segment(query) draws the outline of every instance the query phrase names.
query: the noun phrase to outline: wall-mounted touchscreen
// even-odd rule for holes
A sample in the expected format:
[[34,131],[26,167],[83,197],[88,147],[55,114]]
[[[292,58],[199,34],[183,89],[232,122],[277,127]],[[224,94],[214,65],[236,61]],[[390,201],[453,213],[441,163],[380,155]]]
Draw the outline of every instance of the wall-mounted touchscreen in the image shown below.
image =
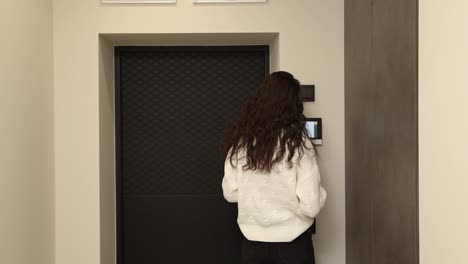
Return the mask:
[[322,119],[320,118],[306,118],[306,128],[309,136],[313,141],[316,145],[320,145],[323,143],[322,136]]

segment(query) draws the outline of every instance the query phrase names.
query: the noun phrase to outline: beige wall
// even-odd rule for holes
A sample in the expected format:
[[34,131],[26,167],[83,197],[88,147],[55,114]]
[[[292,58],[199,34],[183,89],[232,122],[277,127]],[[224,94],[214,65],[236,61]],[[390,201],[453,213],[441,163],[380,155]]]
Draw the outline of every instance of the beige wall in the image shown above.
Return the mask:
[[[110,248],[104,248],[100,253],[100,239],[112,242],[112,238],[100,238],[102,229],[110,230],[100,215],[100,172],[109,171],[109,160],[99,156],[108,151],[100,151],[103,122],[108,125],[109,112],[101,113],[101,132],[100,127],[100,104],[99,95],[107,94],[98,87],[108,85],[109,81],[103,70],[99,71],[99,55],[103,61],[110,56],[107,52],[99,52],[99,33],[189,33],[278,32],[279,38],[275,46],[278,53],[275,63],[279,69],[291,71],[305,83],[315,83],[317,87],[317,102],[306,104],[306,115],[324,117],[324,145],[320,149],[322,157],[320,161],[324,183],[330,194],[327,206],[319,220],[319,234],[316,238],[318,263],[340,264],[345,262],[344,171],[344,113],[343,0],[326,1],[310,0],[285,1],[281,0],[270,0],[268,4],[212,5],[193,5],[191,0],[179,0],[177,5],[100,5],[98,0],[54,0],[54,55],[56,183],[56,263],[80,263],[98,264],[102,256],[103,263],[112,263]],[[112,210],[102,208],[102,214],[110,214]],[[109,45],[101,42],[101,48]],[[100,159],[108,162],[100,165]]]
[[468,18],[466,14],[468,7],[468,2],[464,0],[443,1],[435,0],[420,1],[420,26],[419,60],[420,64],[419,89],[419,111],[420,174],[419,178],[420,218],[420,258],[422,264],[433,264],[440,263],[463,264],[468,263],[468,123]]
[[0,11],[0,122],[0,264],[49,264],[54,262],[54,235],[53,192],[54,188],[53,125],[52,46],[52,0],[36,0],[34,1],[2,1]]
[[[306,115],[323,116],[325,124],[325,145],[320,148],[322,156],[321,165],[325,183],[331,193],[327,208],[322,214],[317,246],[319,263],[344,263],[344,231],[343,52],[343,1],[290,1],[270,0],[269,4],[193,6],[189,0],[179,0],[177,6],[100,5],[98,0],[54,0],[54,66],[56,92],[54,97],[52,86],[52,6],[48,0],[30,1],[5,1],[0,10],[0,29],[2,44],[0,66],[1,77],[0,117],[2,134],[0,138],[1,184],[0,263],[54,263],[54,235],[53,106],[56,113],[55,134],[56,168],[56,263],[100,263],[100,233],[101,227],[99,175],[102,168],[99,163],[99,108],[98,33],[279,32],[277,68],[294,72],[304,83],[317,83],[317,103],[306,105]],[[464,0],[454,0],[450,4],[434,0],[420,1],[420,75],[419,79],[420,157],[420,243],[421,263],[466,263],[468,208],[466,190],[468,186],[468,126],[466,122],[468,87],[467,19],[464,13],[468,6]],[[109,263],[110,257],[102,259]]]

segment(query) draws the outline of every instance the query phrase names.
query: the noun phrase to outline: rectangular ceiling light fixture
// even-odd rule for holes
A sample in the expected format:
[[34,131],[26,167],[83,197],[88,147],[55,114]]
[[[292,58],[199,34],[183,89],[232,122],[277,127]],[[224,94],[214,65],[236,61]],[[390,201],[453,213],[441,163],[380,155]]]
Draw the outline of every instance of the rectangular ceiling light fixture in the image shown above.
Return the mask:
[[268,1],[266,0],[193,0],[195,4],[196,3],[265,3]]
[[159,4],[157,3],[161,4],[176,3],[177,0],[101,0],[102,3],[107,4]]

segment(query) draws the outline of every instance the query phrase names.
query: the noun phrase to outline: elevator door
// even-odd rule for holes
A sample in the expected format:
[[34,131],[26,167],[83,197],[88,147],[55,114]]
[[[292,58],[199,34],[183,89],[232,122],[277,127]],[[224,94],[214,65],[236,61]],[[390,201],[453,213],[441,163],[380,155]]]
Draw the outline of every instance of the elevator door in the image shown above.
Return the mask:
[[269,70],[268,46],[172,47],[116,47],[116,128],[117,172],[117,256],[119,264],[184,264],[188,263],[221,264],[238,263],[240,246],[239,241],[241,234],[236,223],[237,211],[236,204],[227,204],[222,195],[221,182],[224,172],[224,161],[217,147],[222,141],[223,131],[238,113],[243,102],[252,95]]

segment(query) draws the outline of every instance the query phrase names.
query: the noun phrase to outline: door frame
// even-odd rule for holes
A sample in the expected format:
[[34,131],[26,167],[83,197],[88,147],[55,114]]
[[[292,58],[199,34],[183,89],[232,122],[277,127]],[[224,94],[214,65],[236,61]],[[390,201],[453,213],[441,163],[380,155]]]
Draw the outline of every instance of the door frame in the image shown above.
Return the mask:
[[121,52],[128,52],[138,53],[151,52],[221,52],[238,51],[244,52],[255,51],[253,52],[263,51],[265,55],[265,78],[270,74],[270,45],[235,45],[233,46],[114,46],[114,57],[115,93],[114,97],[115,113],[115,166],[116,171],[115,185],[116,225],[116,264],[123,264],[123,242],[122,225],[123,219],[122,205],[123,201],[122,176],[122,164],[121,146],[122,142],[121,101],[121,82],[120,84],[121,74],[120,70],[121,64]]

